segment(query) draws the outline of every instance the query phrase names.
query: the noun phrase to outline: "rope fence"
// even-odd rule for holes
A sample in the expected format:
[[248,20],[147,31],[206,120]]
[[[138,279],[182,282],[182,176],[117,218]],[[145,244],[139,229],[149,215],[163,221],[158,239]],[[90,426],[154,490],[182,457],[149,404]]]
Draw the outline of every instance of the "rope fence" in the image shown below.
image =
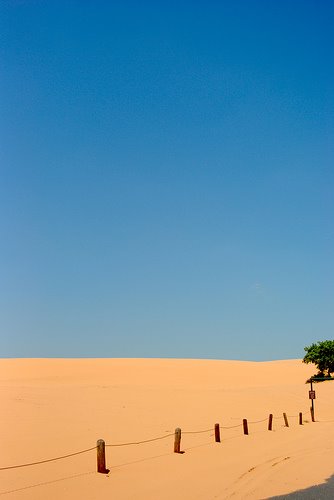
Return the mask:
[[151,442],[161,440],[174,435],[174,433],[172,433],[166,435],[149,439],[136,442],[132,442],[116,444],[107,444],[106,447],[119,447],[133,445],[137,445]]
[[[269,417],[260,420],[250,421],[242,418],[242,422],[236,425],[228,426],[221,426],[218,422],[212,427],[207,429],[191,431],[183,431],[179,428],[176,428],[174,433],[169,433],[162,436],[155,437],[148,439],[139,441],[119,443],[105,443],[103,439],[98,440],[96,446],[68,454],[52,458],[34,462],[10,466],[4,467],[0,467],[0,471],[14,469],[43,464],[68,458],[90,452],[96,449],[97,455],[97,472],[106,474],[110,471],[106,467],[105,448],[130,446],[137,445],[159,441],[174,436],[174,453],[184,453],[181,449],[181,435],[187,435],[202,434],[210,432],[214,434],[216,444],[221,442],[220,430],[227,430],[239,428],[243,428],[243,434],[248,436],[249,432],[248,424],[253,425],[259,424],[268,421],[268,430],[272,432],[273,419],[284,419],[284,427],[289,427],[288,418],[298,418],[299,425],[303,425],[302,411],[295,415],[288,415],[284,412],[282,416],[273,416],[273,414],[269,414]],[[310,408],[312,420],[314,423],[314,414]],[[328,421],[319,421],[323,423]]]
[[17,465],[13,466],[6,467],[2,467],[1,466],[0,471],[5,470],[20,468],[24,467],[37,465],[55,461],[67,458],[81,454],[91,451],[96,449],[96,446],[90,448],[76,452],[69,454],[53,458],[35,462]]

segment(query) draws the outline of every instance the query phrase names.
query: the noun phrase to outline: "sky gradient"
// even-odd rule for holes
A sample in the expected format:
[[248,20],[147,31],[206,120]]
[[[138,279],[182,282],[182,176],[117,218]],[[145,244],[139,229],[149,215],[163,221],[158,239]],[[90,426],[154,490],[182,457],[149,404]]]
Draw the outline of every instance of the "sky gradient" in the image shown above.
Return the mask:
[[334,114],[334,3],[327,0],[285,0],[157,2],[55,1],[1,1],[0,12],[1,52],[0,117],[0,357],[166,357],[265,360],[303,357],[303,347],[316,340],[333,339],[334,323],[334,218]]

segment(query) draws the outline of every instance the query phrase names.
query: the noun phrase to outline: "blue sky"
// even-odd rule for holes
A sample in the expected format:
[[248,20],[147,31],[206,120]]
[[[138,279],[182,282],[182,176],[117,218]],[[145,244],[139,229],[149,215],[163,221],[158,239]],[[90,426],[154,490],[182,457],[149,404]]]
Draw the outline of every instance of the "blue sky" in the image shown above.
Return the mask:
[[0,252],[0,357],[170,357],[263,360],[303,357],[303,347],[314,341],[334,338],[334,283],[333,260],[334,241],[333,102],[334,89],[333,40],[334,5],[331,1],[291,0],[143,2],[2,0],[0,8],[1,55]]

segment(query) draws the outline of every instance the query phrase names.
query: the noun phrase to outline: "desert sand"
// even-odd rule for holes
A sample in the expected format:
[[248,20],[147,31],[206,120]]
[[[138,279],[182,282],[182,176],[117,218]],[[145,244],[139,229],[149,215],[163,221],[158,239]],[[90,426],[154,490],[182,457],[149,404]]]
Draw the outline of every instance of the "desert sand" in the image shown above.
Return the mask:
[[[0,359],[0,496],[5,499],[89,500],[130,499],[160,500],[263,499],[285,494],[325,482],[333,474],[334,428],[334,381],[316,384],[315,422],[310,421],[307,378],[315,372],[315,367],[302,364],[301,360],[253,362],[209,360],[145,359]],[[108,446],[148,440],[157,437],[162,438],[152,442],[106,447],[108,474],[97,474],[96,469],[96,441],[103,438]],[[91,448],[84,453],[37,465],[8,469],[4,468],[55,458]],[[173,453],[174,431],[178,427],[182,429],[181,454]],[[213,429],[216,422],[221,425],[221,443],[215,443]],[[249,436],[243,434],[242,421],[245,417],[249,421]],[[268,415],[274,414],[273,430],[268,432]],[[283,411],[288,415],[289,427],[284,426]],[[298,413],[303,412],[303,425],[299,425]]]

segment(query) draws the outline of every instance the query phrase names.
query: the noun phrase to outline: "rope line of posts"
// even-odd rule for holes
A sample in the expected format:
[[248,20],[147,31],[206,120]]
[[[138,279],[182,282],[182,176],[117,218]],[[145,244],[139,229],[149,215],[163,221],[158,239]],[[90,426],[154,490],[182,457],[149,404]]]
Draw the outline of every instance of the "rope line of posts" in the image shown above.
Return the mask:
[[174,433],[171,433],[166,435],[158,437],[140,441],[135,442],[131,442],[115,444],[106,444],[106,447],[119,447],[133,445],[137,445],[151,442],[161,440],[174,435]]
[[13,466],[5,467],[0,468],[0,470],[6,470],[20,468],[24,467],[37,465],[41,464],[55,461],[67,458],[81,454],[91,451],[96,449],[96,446],[90,448],[73,453],[53,458],[35,462],[17,465]]
[[265,419],[254,421],[250,421],[247,423],[254,424],[261,423],[268,420],[267,419],[266,417]]
[[221,429],[225,429],[226,430],[240,427],[243,425],[241,424],[236,424],[238,425],[230,426],[220,426]]
[[[68,458],[89,452],[93,450],[97,450],[98,472],[107,473],[110,471],[105,467],[105,447],[119,447],[144,444],[165,439],[172,436],[175,436],[174,449],[175,453],[180,453],[181,429],[177,428],[174,433],[165,434],[165,435],[139,441],[122,443],[114,443],[106,444],[102,439],[98,440],[96,446],[68,454],[48,459],[22,464],[4,467],[0,467],[0,471],[14,469],[43,464]],[[266,422],[267,418],[249,422],[244,418],[241,423],[231,426],[221,426],[216,423],[213,428],[196,431],[183,431],[182,434],[200,434],[210,432],[214,433],[216,442],[220,442],[220,429],[225,430],[234,429],[239,427],[243,427],[244,434],[248,436],[248,423],[255,424]],[[287,415],[284,412],[282,416],[273,417],[273,413],[269,415],[269,422],[268,429],[272,431],[272,422],[273,418],[279,419],[284,418],[285,423],[285,427],[290,427],[287,418],[299,417],[299,424],[303,425],[302,415],[304,414],[300,411],[298,415]],[[328,420],[320,422],[333,422],[333,420]]]
[[197,431],[182,431],[183,434],[199,434],[204,433],[211,432],[214,430],[211,428],[209,429]]

